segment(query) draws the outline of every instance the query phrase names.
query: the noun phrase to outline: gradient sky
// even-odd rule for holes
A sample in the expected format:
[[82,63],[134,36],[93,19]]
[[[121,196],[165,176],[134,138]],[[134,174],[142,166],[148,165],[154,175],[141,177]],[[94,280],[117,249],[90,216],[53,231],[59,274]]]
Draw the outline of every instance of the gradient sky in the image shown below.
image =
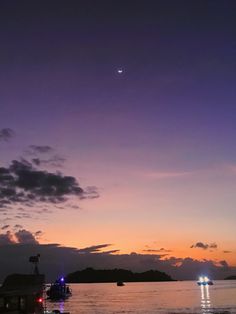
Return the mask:
[[[47,162],[40,164],[41,169],[53,172],[59,171],[76,178],[83,189],[89,186],[98,191],[99,197],[91,199],[73,199],[73,203],[49,204],[44,205],[50,212],[42,211],[37,215],[37,206],[28,208],[21,204],[14,204],[1,215],[2,234],[17,224],[32,232],[43,231],[39,243],[58,243],[68,247],[84,248],[105,243],[120,253],[166,254],[164,258],[174,257],[212,260],[216,263],[222,259],[232,266],[236,266],[235,228],[236,222],[236,148],[235,144],[236,120],[236,2],[227,0],[203,1],[172,0],[120,1],[12,1],[2,0],[0,7],[0,167],[9,167],[12,160],[24,158],[30,161],[36,154],[30,153],[30,145],[53,148],[48,152],[40,153],[36,156],[44,161],[53,158],[60,159],[60,165]],[[12,129],[15,133],[4,137],[2,130]],[[16,215],[20,206],[28,215]]]

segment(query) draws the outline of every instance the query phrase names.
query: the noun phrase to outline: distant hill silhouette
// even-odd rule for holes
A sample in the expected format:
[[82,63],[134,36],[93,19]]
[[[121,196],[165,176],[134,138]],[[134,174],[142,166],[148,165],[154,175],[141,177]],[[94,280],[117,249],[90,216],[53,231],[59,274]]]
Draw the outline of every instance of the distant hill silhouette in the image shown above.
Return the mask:
[[155,270],[151,270],[139,273],[134,273],[131,271],[123,269],[100,270],[96,270],[92,268],[88,268],[82,271],[78,271],[68,274],[66,277],[66,281],[70,283],[96,283],[115,282],[119,281],[130,282],[145,282],[166,281],[173,281],[173,279],[168,275],[166,273]]
[[236,280],[236,275],[231,275],[233,276],[229,276],[224,279],[226,280]]

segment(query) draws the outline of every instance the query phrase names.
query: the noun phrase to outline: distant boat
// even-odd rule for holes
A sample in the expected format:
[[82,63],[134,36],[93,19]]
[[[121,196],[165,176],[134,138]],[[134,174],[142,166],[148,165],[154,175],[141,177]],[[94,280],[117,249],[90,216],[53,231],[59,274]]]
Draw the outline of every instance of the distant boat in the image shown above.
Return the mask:
[[206,276],[200,276],[198,281],[197,282],[198,285],[213,285],[213,281],[211,280]]
[[45,314],[70,314],[70,312],[60,312],[60,310],[55,310],[49,311],[45,310],[44,313]]
[[65,282],[65,280],[62,276],[61,278],[56,280],[49,288],[46,292],[47,295],[49,299],[54,300],[66,299],[72,295],[72,291],[70,287]]
[[117,281],[117,286],[123,286],[126,285],[122,282],[124,281]]

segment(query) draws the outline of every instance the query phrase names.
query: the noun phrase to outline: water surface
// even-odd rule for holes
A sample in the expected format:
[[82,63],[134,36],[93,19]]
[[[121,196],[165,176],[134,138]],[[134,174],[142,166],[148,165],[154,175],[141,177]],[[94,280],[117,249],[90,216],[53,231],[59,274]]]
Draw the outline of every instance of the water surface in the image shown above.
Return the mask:
[[115,283],[95,284],[71,284],[74,295],[64,302],[51,303],[47,302],[47,309],[58,309],[68,311],[72,314],[117,314],[126,313],[149,314],[178,314],[182,313],[199,314],[236,314],[236,280],[231,281],[215,281],[213,286],[199,286],[193,281],[145,283],[127,283],[122,287],[118,287]]

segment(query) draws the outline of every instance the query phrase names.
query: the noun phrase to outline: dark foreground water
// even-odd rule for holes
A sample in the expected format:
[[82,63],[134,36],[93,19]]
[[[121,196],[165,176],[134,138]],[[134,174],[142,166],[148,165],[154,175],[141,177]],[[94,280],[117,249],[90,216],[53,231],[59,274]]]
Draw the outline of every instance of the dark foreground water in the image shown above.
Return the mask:
[[118,287],[115,283],[99,284],[74,284],[70,285],[73,291],[73,296],[64,302],[51,303],[47,302],[47,309],[58,309],[68,311],[72,314],[90,314],[94,313],[98,314],[125,313],[151,314],[155,313],[164,314],[196,313],[207,314],[215,313],[216,314],[227,314],[231,313],[236,314],[236,281],[215,281],[213,286],[198,286],[194,281],[183,281],[181,282],[147,283],[127,283],[122,287]]

